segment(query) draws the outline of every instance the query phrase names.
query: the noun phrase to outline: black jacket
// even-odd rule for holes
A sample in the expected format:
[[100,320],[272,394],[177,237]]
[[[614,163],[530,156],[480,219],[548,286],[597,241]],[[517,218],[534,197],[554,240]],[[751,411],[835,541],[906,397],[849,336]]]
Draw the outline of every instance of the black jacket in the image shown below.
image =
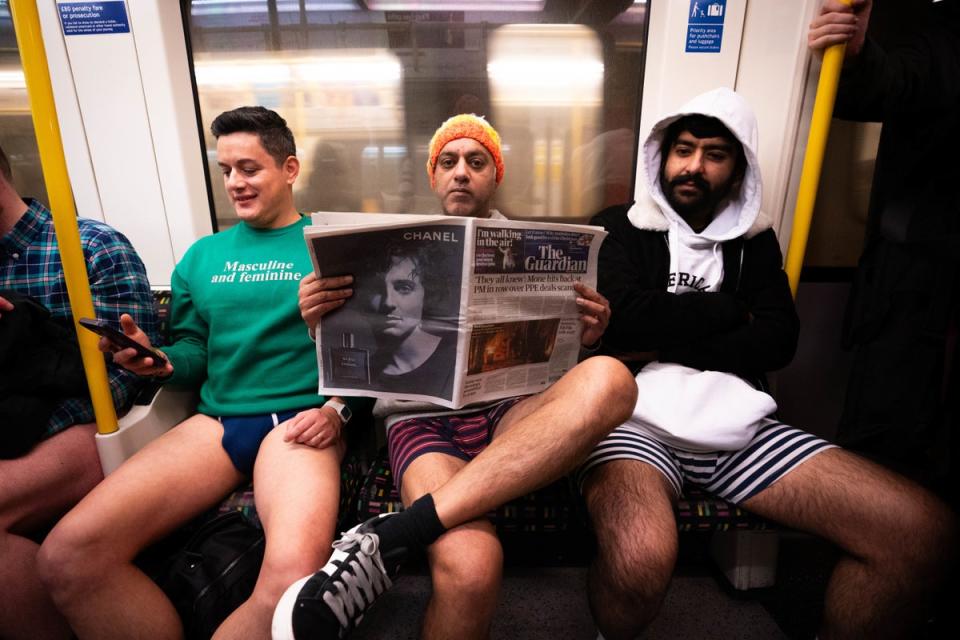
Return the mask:
[[0,430],[0,458],[9,459],[18,457],[28,452],[43,436],[47,423],[57,404],[63,397],[87,397],[88,391],[78,344],[72,327],[62,324],[51,318],[49,311],[34,299],[5,289],[0,294],[15,305],[14,311],[4,313],[0,321]]
[[919,25],[902,33],[886,49],[868,37],[860,54],[844,66],[838,89],[834,115],[844,120],[883,122],[870,200],[867,243],[878,236],[899,243],[918,243],[955,253],[960,246],[960,192],[956,187],[956,165],[950,160],[960,140],[960,8],[955,1],[915,9],[926,14]]
[[640,230],[627,219],[627,205],[611,207],[596,215],[591,222],[604,227],[609,233],[599,252],[598,290],[611,302],[612,316],[602,341],[609,352],[656,352],[658,361],[672,362],[699,369],[731,372],[749,379],[756,379],[789,363],[795,352],[799,329],[799,322],[782,265],[782,256],[774,232],[768,229],[749,239],[739,238],[722,244],[724,279],[719,292],[692,292],[679,295],[668,292],[669,250],[666,232]]
[[960,289],[960,191],[956,186],[957,167],[951,159],[960,140],[960,9],[956,1],[931,4],[916,11],[925,13],[913,29],[902,29],[882,47],[869,36],[860,54],[845,66],[839,84],[834,116],[850,120],[883,122],[873,179],[864,245],[845,318],[843,337],[845,347],[871,342],[897,323],[905,304],[924,314],[922,330],[942,340]]

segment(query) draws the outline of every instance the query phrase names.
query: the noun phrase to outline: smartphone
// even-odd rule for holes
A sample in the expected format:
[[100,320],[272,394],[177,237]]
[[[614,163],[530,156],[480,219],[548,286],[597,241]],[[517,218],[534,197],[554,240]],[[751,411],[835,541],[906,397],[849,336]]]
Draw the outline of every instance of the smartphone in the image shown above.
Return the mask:
[[109,325],[106,321],[100,319],[80,318],[78,321],[81,326],[96,333],[101,336],[105,337],[115,345],[121,348],[134,348],[140,357],[148,357],[152,358],[156,366],[165,366],[167,362],[166,358],[161,354],[152,349],[142,345],[118,330]]

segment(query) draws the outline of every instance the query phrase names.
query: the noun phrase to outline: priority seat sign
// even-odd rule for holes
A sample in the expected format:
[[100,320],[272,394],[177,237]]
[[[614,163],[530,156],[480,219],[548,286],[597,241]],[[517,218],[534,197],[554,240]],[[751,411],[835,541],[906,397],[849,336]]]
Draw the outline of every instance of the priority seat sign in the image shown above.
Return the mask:
[[688,24],[685,53],[697,53],[720,52],[722,43],[723,28],[726,0],[691,0],[688,18]]

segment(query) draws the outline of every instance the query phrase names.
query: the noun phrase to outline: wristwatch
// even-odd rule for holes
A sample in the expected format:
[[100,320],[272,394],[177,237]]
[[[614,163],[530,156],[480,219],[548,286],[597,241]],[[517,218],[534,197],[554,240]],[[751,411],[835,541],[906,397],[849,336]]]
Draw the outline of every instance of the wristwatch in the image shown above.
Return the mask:
[[343,425],[346,425],[352,417],[352,410],[346,405],[339,401],[331,399],[325,402],[324,407],[329,407],[333,408],[342,420]]

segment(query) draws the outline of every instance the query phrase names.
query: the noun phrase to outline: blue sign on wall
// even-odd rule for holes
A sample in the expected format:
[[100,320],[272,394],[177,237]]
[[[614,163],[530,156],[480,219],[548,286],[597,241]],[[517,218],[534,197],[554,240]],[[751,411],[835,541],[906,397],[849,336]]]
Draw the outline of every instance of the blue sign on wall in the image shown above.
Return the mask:
[[129,23],[124,2],[120,0],[108,0],[100,2],[76,2],[59,4],[58,7],[64,36],[100,34],[129,33]]
[[688,26],[685,52],[720,52],[721,49],[726,0],[691,0],[688,18]]

